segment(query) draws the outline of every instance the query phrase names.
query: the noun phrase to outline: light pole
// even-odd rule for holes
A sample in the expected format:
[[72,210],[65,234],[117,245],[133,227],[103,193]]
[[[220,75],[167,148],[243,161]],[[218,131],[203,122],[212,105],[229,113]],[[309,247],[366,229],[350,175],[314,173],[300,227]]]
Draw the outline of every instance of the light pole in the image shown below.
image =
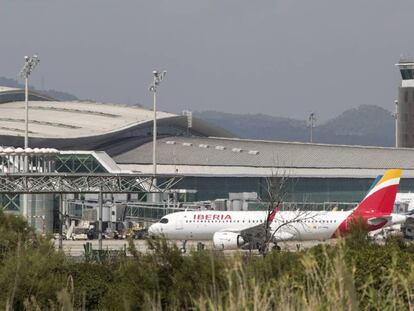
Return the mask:
[[32,57],[26,56],[24,57],[25,61],[25,63],[20,73],[20,75],[25,81],[25,133],[24,144],[24,148],[28,148],[28,103],[29,99],[28,88],[28,79],[30,75],[34,69],[40,61],[37,55],[30,56]]
[[[28,148],[28,125],[29,111],[28,103],[29,99],[28,84],[28,79],[30,75],[34,69],[40,61],[36,54],[30,57],[28,56],[24,56],[25,63],[19,75],[25,80],[25,126],[24,149]],[[27,218],[28,214],[28,194],[23,194],[23,216]],[[28,157],[29,156],[25,155],[24,160],[24,172],[28,172]]]
[[190,129],[192,128],[193,118],[192,111],[188,110],[183,110],[182,112],[182,116],[183,115],[187,117],[187,136],[190,136]]
[[166,71],[155,71],[154,69],[153,74],[153,82],[150,86],[149,89],[153,94],[153,173],[154,181],[153,185],[156,186],[157,182],[156,177],[157,173],[156,154],[156,149],[157,127],[157,120],[156,99],[157,89],[159,85],[164,78],[166,74]]
[[310,141],[312,144],[313,140],[313,129],[315,126],[316,119],[316,115],[313,111],[312,113],[310,113],[308,120],[309,121],[310,133]]
[[395,122],[395,147],[397,148],[399,147],[398,142],[398,100],[396,100],[394,101],[395,107],[395,111],[396,112],[392,113],[393,118],[394,116]]

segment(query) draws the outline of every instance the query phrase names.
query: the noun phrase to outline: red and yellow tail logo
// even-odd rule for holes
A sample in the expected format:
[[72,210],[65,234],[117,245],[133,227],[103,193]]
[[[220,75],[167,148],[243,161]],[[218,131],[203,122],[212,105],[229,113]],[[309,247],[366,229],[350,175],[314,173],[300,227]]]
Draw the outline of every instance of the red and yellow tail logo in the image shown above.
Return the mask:
[[380,178],[376,184],[374,184],[368,193],[363,200],[357,207],[354,212],[358,214],[374,213],[383,214],[390,214],[394,207],[395,198],[397,193],[401,175],[402,170],[398,169],[394,169],[390,170],[387,170],[384,175]]
[[[338,227],[333,236],[334,237],[345,234],[349,231],[349,224],[353,221],[360,219],[367,223],[370,230],[375,230],[383,227],[387,221],[387,217],[392,213],[399,184],[402,171],[399,169],[394,169],[390,170],[387,170],[383,176],[379,176],[375,181],[368,193],[362,201],[342,223]],[[374,219],[381,222],[374,224],[368,224],[368,221]]]

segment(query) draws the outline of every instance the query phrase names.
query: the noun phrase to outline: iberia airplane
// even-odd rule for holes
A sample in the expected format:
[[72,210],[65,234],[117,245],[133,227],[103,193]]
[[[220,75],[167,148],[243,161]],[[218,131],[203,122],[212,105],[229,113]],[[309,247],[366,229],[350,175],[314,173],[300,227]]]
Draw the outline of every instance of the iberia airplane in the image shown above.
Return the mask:
[[278,241],[295,240],[325,240],[346,234],[350,230],[352,222],[358,220],[365,222],[370,231],[377,230],[386,226],[404,223],[407,217],[406,215],[392,213],[401,174],[401,169],[386,170],[384,175],[377,178],[365,197],[353,210],[347,211],[283,211],[273,210],[269,215],[267,211],[190,211],[178,212],[166,215],[159,222],[152,225],[149,229],[149,235],[162,235],[166,238],[185,241],[190,240],[213,240],[214,247],[224,249],[258,249],[266,238],[276,244]]

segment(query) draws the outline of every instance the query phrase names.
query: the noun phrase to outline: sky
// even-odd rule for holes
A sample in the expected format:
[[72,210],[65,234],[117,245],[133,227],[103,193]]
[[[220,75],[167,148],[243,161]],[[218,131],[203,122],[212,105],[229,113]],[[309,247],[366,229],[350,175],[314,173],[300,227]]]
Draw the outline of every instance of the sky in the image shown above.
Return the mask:
[[196,111],[212,110],[248,114],[260,113],[304,120],[310,112],[316,112],[318,120],[326,120],[348,109],[364,104],[374,104],[393,111],[400,77],[395,65],[402,54],[408,56],[414,55],[413,28],[414,0],[311,0],[258,0],[173,0],[118,0],[0,0],[0,76],[17,78],[25,55],[38,54],[41,62],[31,77],[31,83],[37,88],[55,89],[71,93],[83,99],[129,104],[139,103],[150,108],[152,97],[148,90],[154,69],[167,70],[167,74],[159,89],[157,106],[164,111],[179,112],[185,109]]

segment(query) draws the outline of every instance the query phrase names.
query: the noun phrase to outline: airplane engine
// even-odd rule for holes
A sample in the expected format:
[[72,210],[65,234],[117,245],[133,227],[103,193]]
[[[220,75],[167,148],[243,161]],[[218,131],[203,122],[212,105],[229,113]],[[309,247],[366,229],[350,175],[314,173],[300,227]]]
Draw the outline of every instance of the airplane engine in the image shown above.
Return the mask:
[[237,249],[241,247],[245,244],[246,244],[245,240],[238,233],[230,232],[215,232],[213,238],[213,244],[215,248],[222,249]]

